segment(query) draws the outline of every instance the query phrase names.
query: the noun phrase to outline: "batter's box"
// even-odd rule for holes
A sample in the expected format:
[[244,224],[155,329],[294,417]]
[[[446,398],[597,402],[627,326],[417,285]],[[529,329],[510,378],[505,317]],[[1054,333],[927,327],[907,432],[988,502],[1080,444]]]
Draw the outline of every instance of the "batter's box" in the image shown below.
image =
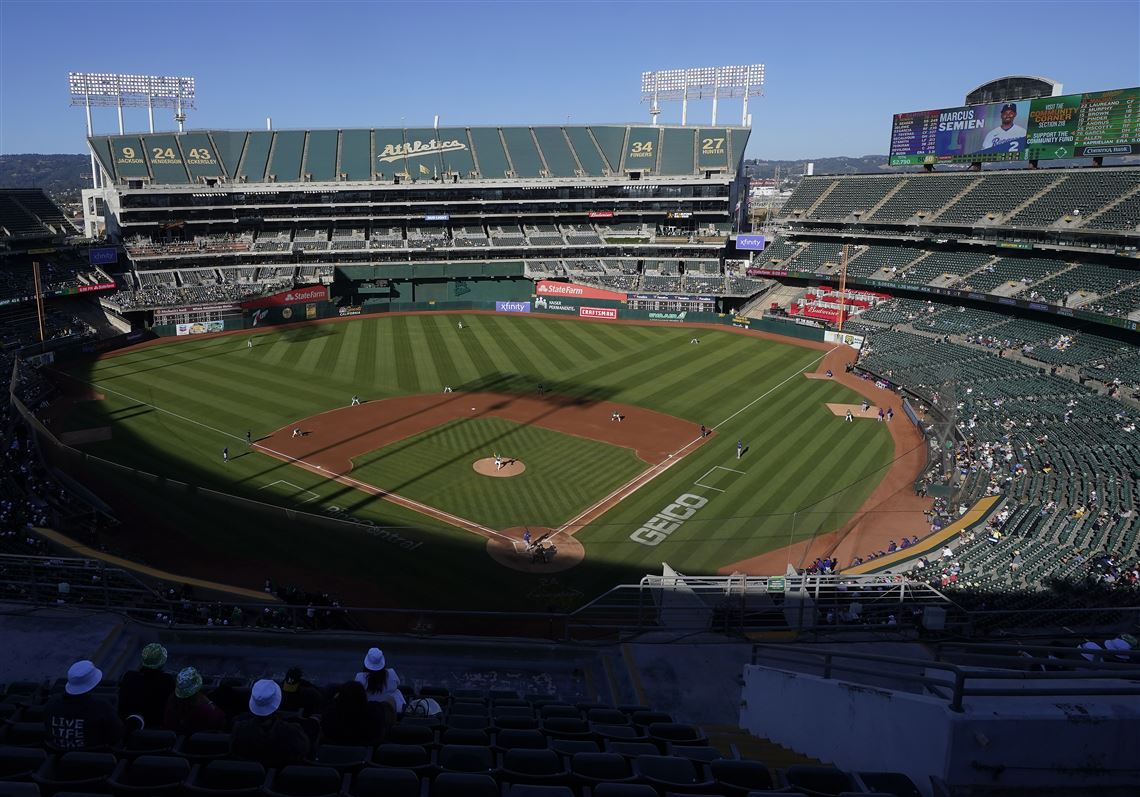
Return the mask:
[[714,466],[696,480],[693,485],[720,492],[724,492],[743,475],[743,471],[718,466]]
[[[301,504],[306,504],[320,498],[319,494],[309,490],[300,487],[290,482],[283,480],[277,480],[258,489],[260,490],[269,489],[281,484],[293,489],[295,495],[306,494],[310,497],[298,502]],[[274,492],[282,492],[279,489]]]

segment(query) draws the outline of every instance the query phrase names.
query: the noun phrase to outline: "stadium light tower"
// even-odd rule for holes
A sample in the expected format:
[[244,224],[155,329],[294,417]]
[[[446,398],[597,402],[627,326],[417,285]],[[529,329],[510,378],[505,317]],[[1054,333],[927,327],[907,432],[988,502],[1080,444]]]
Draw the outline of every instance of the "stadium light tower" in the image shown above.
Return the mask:
[[[149,132],[154,134],[154,107],[175,109],[175,118],[181,133],[186,118],[185,109],[195,109],[195,79],[191,77],[170,77],[108,73],[87,73],[69,72],[70,106],[85,106],[88,138],[93,135],[91,107],[116,107],[118,111],[118,124],[120,136],[124,131],[123,107],[144,107],[148,109]],[[97,182],[95,157],[91,154],[93,187]]]
[[687,124],[687,106],[690,99],[712,98],[711,124],[716,125],[718,102],[721,98],[743,97],[742,126],[749,126],[748,101],[749,96],[763,96],[764,64],[747,65],[708,67],[647,71],[642,73],[641,88],[641,102],[651,102],[650,113],[654,127],[660,112],[660,101],[682,101],[682,125]]

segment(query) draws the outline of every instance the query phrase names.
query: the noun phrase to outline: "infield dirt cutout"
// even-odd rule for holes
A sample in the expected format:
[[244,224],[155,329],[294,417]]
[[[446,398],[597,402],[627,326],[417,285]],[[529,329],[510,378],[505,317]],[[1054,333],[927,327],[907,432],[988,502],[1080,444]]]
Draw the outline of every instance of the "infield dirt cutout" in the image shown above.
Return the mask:
[[[573,534],[714,436],[701,437],[699,424],[644,408],[607,401],[592,401],[557,395],[540,396],[457,391],[452,393],[405,396],[338,408],[288,424],[254,443],[255,450],[488,539],[488,554],[502,565],[527,572],[553,573],[574,567],[584,559],[584,549]],[[497,530],[352,478],[353,459],[452,421],[482,417],[495,417],[633,450],[648,467],[630,482],[594,503],[555,531],[547,541],[557,549],[546,561],[532,560],[522,541],[523,527]],[[494,458],[484,458],[472,464],[480,475],[502,478],[519,475],[526,467],[521,461],[505,459],[503,469],[496,470]],[[531,528],[535,540],[548,531]],[[293,430],[298,428],[302,434],[294,437]]]

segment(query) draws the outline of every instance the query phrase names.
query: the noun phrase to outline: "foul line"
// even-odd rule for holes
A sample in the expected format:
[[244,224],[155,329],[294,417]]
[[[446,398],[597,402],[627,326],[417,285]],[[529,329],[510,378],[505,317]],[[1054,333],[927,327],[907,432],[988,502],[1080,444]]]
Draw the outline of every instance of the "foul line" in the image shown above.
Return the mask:
[[[444,520],[452,525],[514,542],[514,538],[495,530],[436,508],[428,506],[345,475],[332,472],[255,442],[253,446],[291,464],[298,464],[311,472],[327,476],[334,480],[428,516]],[[681,461],[702,438],[698,437],[670,453],[666,460],[646,470],[556,529],[550,536],[566,533],[573,537],[572,527],[581,528],[611,508],[610,502],[619,503]],[[714,430],[727,423],[841,347],[836,345],[763,393],[735,412],[710,428]],[[90,385],[199,426],[239,441],[244,438],[221,430],[199,421],[178,414],[112,389],[80,379]]]
[[[554,535],[565,533],[573,536],[572,528],[580,529],[610,509],[609,503],[613,500],[615,504],[625,499],[676,464],[689,453],[691,448],[703,438],[698,437],[668,455],[666,460],[651,467],[588,508],[554,531]],[[748,409],[767,396],[824,359],[826,356],[841,347],[836,346],[813,360],[711,428],[715,430]]]
[[443,520],[458,528],[513,541],[512,537],[478,523],[416,501],[346,475],[327,470],[319,465],[314,465],[300,458],[278,451],[256,442],[253,447],[264,451],[285,462],[298,465],[312,472],[329,478],[340,483],[360,490],[366,493],[418,512],[428,517]]
[[157,411],[210,430],[218,434],[240,441],[244,441],[243,437],[216,428],[202,422],[179,414],[113,389],[94,383],[81,380],[90,386],[119,396]]
[[[413,510],[430,517],[442,520],[458,528],[477,531],[482,534],[513,541],[512,537],[474,522],[433,507],[428,506],[345,475],[327,471],[321,466],[311,464],[302,459],[277,451],[259,443],[254,443],[251,447],[268,453],[278,459],[291,464],[297,464],[314,473],[328,477],[338,482]],[[85,380],[80,380],[93,387],[119,396],[157,411],[212,431],[223,436],[244,442],[244,438],[216,428],[198,420],[192,419],[129,395]]]

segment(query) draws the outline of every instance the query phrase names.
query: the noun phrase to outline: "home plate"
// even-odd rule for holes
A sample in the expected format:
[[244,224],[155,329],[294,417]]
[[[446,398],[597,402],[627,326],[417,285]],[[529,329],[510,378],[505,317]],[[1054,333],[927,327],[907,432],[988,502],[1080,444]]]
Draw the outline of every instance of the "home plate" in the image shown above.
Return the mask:
[[865,412],[860,404],[850,404],[828,403],[825,405],[837,416],[845,417],[847,412],[850,410],[855,418],[877,419],[879,408],[872,404]]

